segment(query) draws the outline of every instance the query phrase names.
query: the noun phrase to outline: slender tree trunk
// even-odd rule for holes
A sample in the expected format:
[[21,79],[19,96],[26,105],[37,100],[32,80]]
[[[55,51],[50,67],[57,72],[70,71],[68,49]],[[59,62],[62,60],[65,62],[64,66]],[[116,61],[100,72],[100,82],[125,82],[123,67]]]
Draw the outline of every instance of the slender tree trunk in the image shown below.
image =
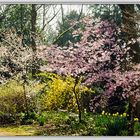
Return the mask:
[[64,23],[64,14],[63,5],[61,3],[61,8],[62,20],[63,25]]
[[36,17],[37,19],[36,5],[34,4],[32,4],[31,17],[31,43],[33,54],[33,56],[32,60],[33,58],[32,67],[32,76],[34,77],[36,73],[35,59],[36,53],[36,44],[35,40],[36,32]]
[[28,115],[28,106],[26,94],[26,82],[24,80],[23,85],[24,98],[25,110],[25,111]]
[[31,17],[31,26],[32,38],[31,36],[32,42],[32,50],[35,51],[36,51],[36,45],[35,41],[36,27],[36,20],[37,16],[36,9],[36,5],[34,4],[32,4]]
[[20,8],[20,21],[21,29],[21,33],[23,30],[23,5],[21,3]]
[[83,122],[82,121],[82,114],[81,105],[76,91],[76,87],[78,82],[78,78],[76,78],[75,83],[73,90],[75,97],[78,109],[79,117],[79,123]]
[[128,111],[130,123],[128,131],[128,135],[131,136],[135,135],[134,134],[134,109],[132,99],[134,97],[130,97],[129,100],[129,113]]
[[[26,88],[27,78],[26,80],[27,69],[25,74],[24,72],[22,75],[23,83],[23,89],[24,101],[24,105],[26,114],[28,115],[29,111],[28,110],[28,102],[26,92]],[[26,68],[25,67],[25,69],[26,69]]]
[[20,44],[24,47],[25,46],[24,41],[24,36],[23,23],[23,14],[24,16],[23,11],[24,13],[23,8],[23,4],[21,4],[20,7],[20,26],[21,24],[20,31],[20,35],[22,39],[21,43],[23,44]]
[[81,8],[78,19],[76,20],[79,21],[83,13],[83,3],[81,7]]
[[43,28],[45,25],[45,10],[46,12],[45,7],[45,3],[43,6]]

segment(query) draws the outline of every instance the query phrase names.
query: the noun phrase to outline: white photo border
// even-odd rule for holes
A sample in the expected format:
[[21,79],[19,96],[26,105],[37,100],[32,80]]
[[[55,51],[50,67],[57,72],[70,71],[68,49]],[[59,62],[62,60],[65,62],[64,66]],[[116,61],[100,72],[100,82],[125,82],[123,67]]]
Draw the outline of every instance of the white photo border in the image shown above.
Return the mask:
[[[58,4],[73,5],[86,4],[84,5],[97,4],[140,4],[140,0],[0,0],[0,4]],[[111,139],[116,140],[131,140],[135,139],[135,140],[140,138],[139,136],[10,136],[3,136],[5,137],[0,137],[0,140],[49,140],[47,139],[52,140],[76,140],[74,139],[79,140],[113,140]]]
[[5,4],[140,4],[140,0],[0,0],[0,3]]

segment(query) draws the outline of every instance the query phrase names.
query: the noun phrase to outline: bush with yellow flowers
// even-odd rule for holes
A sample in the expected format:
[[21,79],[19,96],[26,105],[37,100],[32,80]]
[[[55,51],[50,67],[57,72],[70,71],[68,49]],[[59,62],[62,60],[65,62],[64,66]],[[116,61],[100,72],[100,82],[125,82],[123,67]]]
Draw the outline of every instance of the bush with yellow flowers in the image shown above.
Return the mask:
[[120,114],[117,112],[115,114],[111,114],[107,112],[103,111],[102,111],[101,115],[97,115],[96,119],[95,120],[95,124],[97,128],[102,128],[100,129],[104,128],[104,130],[102,134],[99,135],[117,136],[126,135],[129,133],[127,131],[128,121],[126,117],[127,115],[126,113]]
[[[65,109],[69,111],[78,111],[77,106],[76,100],[75,97],[73,90],[75,82],[74,78],[73,78],[70,76],[64,77],[56,75],[58,74],[50,73],[43,74],[45,73],[39,75],[44,77],[43,78],[44,80],[46,76],[46,80],[45,80],[47,85],[45,90],[41,97],[40,101],[41,105],[41,109],[44,110],[50,110]],[[79,100],[81,100],[81,97],[82,93],[90,92],[91,94],[92,90],[87,88],[86,86],[82,86],[81,83],[81,78],[78,82],[78,84],[76,86],[76,90],[78,97]]]
[[[128,121],[127,117],[129,116],[128,114],[124,112],[125,113],[120,114],[117,112],[113,114],[107,113],[109,112],[102,111],[102,113],[101,114],[96,116],[95,121],[95,126],[98,128],[94,130],[101,130],[98,132],[100,136],[101,135],[116,136],[127,136],[128,134],[128,126],[130,122]],[[134,118],[135,126],[134,128],[136,132],[135,131],[135,135],[139,135],[140,133],[137,131],[140,130],[140,125],[138,121],[140,120],[138,118]]]

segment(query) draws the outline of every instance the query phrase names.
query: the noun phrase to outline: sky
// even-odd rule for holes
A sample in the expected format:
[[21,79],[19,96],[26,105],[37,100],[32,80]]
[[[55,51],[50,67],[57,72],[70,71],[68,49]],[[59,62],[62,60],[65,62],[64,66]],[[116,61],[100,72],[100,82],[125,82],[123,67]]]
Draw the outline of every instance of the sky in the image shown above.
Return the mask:
[[[69,13],[70,13],[70,11],[74,10],[78,12],[79,14],[82,6],[82,5],[72,5],[68,4],[70,5],[61,5],[63,6],[64,14],[65,15]],[[49,24],[49,26],[51,26],[53,30],[56,30],[56,28],[58,20],[60,21],[62,19],[61,14],[61,9],[58,14]],[[48,20],[52,18],[53,14],[53,9],[54,11],[53,7],[51,7],[48,12],[46,17],[47,19],[45,20],[49,19]],[[83,9],[83,13],[87,14],[91,12],[88,10],[88,5],[83,5]],[[43,23],[42,21],[43,16],[42,12],[43,14],[42,10],[44,9],[41,9],[40,14],[41,12],[41,16],[39,17],[42,17],[42,18],[40,18],[40,19],[39,24],[43,24]],[[55,8],[56,13],[60,8],[60,5],[57,5]]]

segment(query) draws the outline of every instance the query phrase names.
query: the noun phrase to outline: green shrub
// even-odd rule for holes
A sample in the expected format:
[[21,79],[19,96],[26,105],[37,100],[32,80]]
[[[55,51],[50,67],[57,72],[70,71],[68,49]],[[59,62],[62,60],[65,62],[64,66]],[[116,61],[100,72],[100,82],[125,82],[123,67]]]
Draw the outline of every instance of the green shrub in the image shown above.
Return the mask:
[[17,120],[18,120],[20,124],[24,125],[24,124],[28,125],[26,124],[31,124],[36,121],[37,121],[38,115],[38,114],[34,112],[30,112],[26,113],[20,112],[22,113],[17,114]]
[[25,117],[25,113],[21,112],[22,113],[18,113],[16,117],[20,124],[24,119]]
[[[17,113],[23,111],[24,111],[24,102],[23,89],[21,84],[16,81],[11,81],[9,82],[5,85],[0,86],[0,109],[1,111],[4,115],[7,114],[7,116],[16,116]],[[7,123],[9,123],[8,121],[7,119]]]
[[14,123],[15,121],[15,116],[12,115],[7,113],[6,114],[4,113],[2,114],[0,114],[0,124]]
[[140,136],[140,122],[136,122],[134,126],[134,135],[136,136]]
[[37,120],[40,126],[43,126],[45,124],[46,120],[46,116],[42,115],[38,117]]
[[126,113],[125,113],[121,115],[120,115],[117,113],[112,115],[108,113],[102,113],[102,115],[97,115],[95,119],[95,124],[97,132],[98,131],[102,131],[101,133],[95,132],[98,133],[100,135],[115,136],[127,135],[128,121],[126,117]]
[[[3,123],[3,118],[5,117],[5,113],[7,117],[7,121],[5,118],[4,123],[9,123],[12,122],[8,119],[9,117],[16,121],[20,121],[20,120],[23,116],[19,113],[24,113],[26,112],[25,101],[24,92],[22,83],[19,82],[21,81],[12,80],[7,83],[8,84],[2,85],[0,87],[0,112],[1,110],[0,117],[0,123]],[[27,95],[26,100],[28,103],[28,110],[29,112],[35,110],[35,105],[36,103],[33,96],[28,96]],[[17,115],[20,114],[19,116]],[[13,117],[10,117],[11,116]]]

